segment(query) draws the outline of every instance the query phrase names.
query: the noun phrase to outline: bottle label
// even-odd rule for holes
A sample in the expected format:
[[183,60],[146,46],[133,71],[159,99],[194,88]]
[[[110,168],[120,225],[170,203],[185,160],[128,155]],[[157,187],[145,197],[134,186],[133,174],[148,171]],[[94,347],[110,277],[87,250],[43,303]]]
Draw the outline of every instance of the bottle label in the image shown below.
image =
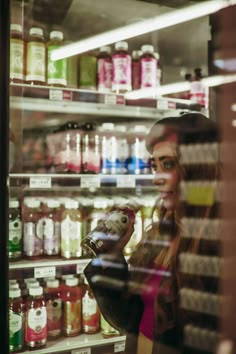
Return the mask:
[[43,230],[42,229],[44,240],[44,253],[49,255],[54,254],[58,254],[60,249],[60,223],[57,221],[54,222],[52,219],[48,218],[43,218],[43,224],[42,222]]
[[151,87],[152,88],[156,88],[157,86],[157,62],[155,58],[142,58],[141,61],[141,88]]
[[190,100],[199,104],[206,107],[207,103],[206,101],[207,95],[207,90],[206,86],[201,82],[203,81],[199,81],[195,80],[197,81],[192,81],[190,84]]
[[111,91],[112,85],[112,64],[111,59],[107,58],[102,58],[98,59],[98,90],[100,91],[107,92]]
[[99,173],[100,171],[100,166],[101,156],[98,147],[94,147],[94,148],[89,146],[85,146],[82,152],[82,164],[83,170],[84,172],[88,172]]
[[115,54],[112,59],[113,63],[113,73],[112,88],[113,90],[120,89],[131,90],[131,59],[130,55],[126,54]]
[[84,55],[86,56],[81,56],[79,63],[80,70],[80,74],[79,87],[85,89],[96,89],[96,84],[97,78],[96,80],[97,72],[97,66],[96,57],[90,56]]
[[81,330],[81,323],[82,307],[81,300],[78,300],[73,302],[71,301],[66,301],[64,304],[64,332],[67,334],[78,334]]
[[9,339],[10,349],[11,347],[14,351],[14,348],[18,349],[22,347],[23,345],[23,314],[19,314],[12,312],[14,311],[9,311]]
[[87,294],[86,293],[82,300],[82,306],[83,316],[89,316],[94,315],[97,311],[97,305],[96,300],[92,298]]
[[10,41],[10,78],[12,79],[16,79],[23,80],[24,78],[24,72],[23,74],[24,66],[24,44],[23,40],[17,39],[12,38]]
[[52,336],[60,334],[62,329],[62,301],[59,299],[56,299],[52,300],[48,300],[47,303],[47,329],[49,337],[50,335]]
[[48,84],[52,84],[66,86],[67,84],[67,59],[62,59],[54,61],[51,59],[51,55],[53,51],[59,48],[60,48],[60,46],[54,45],[50,45],[48,48],[48,65],[47,70]]
[[117,140],[117,149],[118,157],[117,155],[118,165],[118,172],[120,173],[124,173],[124,175],[127,171],[127,164],[129,156],[129,146],[126,138],[120,138],[118,139]]
[[90,297],[87,293],[85,295],[82,300],[82,315],[83,329],[85,332],[88,331],[96,331],[99,327],[100,314],[98,308],[97,303],[95,299]]
[[45,46],[43,43],[33,42],[29,42],[27,46],[27,67],[26,80],[29,81],[36,81],[45,82],[46,70],[46,51]]
[[118,160],[117,162],[117,141],[116,137],[112,136],[113,137],[106,137],[104,136],[102,140],[102,170],[104,173],[109,172],[116,173]]
[[24,224],[24,251],[26,255],[33,255],[35,251],[36,240],[35,229],[35,224],[31,222],[28,222]]
[[136,141],[131,147],[131,161],[128,167],[130,173],[138,174],[147,173],[150,171],[150,156],[146,148],[145,140],[142,140],[136,139]]
[[16,253],[21,253],[22,241],[22,224],[20,219],[17,219],[9,221],[9,254],[10,252],[13,256]]
[[81,246],[80,246],[82,234],[81,235],[82,229],[82,223],[78,221],[74,221],[69,218],[68,214],[65,219],[61,222],[61,249],[62,255],[66,256],[67,255],[71,257],[72,256],[78,257],[82,254],[81,250]]
[[26,329],[25,334],[26,342],[33,342],[41,340],[46,340],[47,336],[47,316],[46,307],[39,307],[41,308],[32,309],[28,310],[26,314]]

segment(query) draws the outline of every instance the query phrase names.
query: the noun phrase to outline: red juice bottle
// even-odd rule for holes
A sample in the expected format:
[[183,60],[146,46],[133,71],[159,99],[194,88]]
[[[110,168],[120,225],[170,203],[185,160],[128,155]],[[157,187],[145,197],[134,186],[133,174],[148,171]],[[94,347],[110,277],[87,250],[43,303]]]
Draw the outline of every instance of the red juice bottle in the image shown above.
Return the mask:
[[141,88],[156,88],[157,86],[157,59],[155,58],[154,51],[154,47],[151,45],[142,45],[141,49],[143,53],[140,59],[141,71]]
[[140,66],[140,56],[142,55],[142,51],[137,50],[133,50],[135,51],[132,51],[132,90],[136,90],[140,89],[140,81],[141,77]]
[[46,300],[47,316],[47,334],[48,338],[53,338],[51,339],[58,337],[62,334],[62,300],[59,285],[59,280],[56,279],[47,281],[45,290],[46,292],[45,296]]
[[14,352],[14,353],[22,350],[23,349],[24,341],[24,310],[23,301],[21,297],[21,292],[19,288],[10,288],[9,295],[9,346],[10,352]]
[[89,334],[93,334],[98,332],[100,329],[100,312],[95,298],[91,290],[88,285],[85,285],[86,289],[82,299],[82,325],[83,333]]
[[104,46],[100,48],[100,52],[97,58],[97,81],[98,91],[103,92],[110,92],[112,87],[112,66],[111,47],[109,46]]
[[26,304],[26,308],[25,331],[25,342],[28,348],[41,348],[45,346],[47,341],[47,316],[46,305],[45,300],[43,294],[43,288],[39,286],[29,288],[29,297]]
[[117,42],[115,45],[115,52],[113,53],[112,60],[113,67],[112,84],[112,91],[113,91],[117,93],[124,93],[131,90],[132,87],[131,82],[131,57],[128,51],[128,43],[124,41],[120,41],[122,42]]

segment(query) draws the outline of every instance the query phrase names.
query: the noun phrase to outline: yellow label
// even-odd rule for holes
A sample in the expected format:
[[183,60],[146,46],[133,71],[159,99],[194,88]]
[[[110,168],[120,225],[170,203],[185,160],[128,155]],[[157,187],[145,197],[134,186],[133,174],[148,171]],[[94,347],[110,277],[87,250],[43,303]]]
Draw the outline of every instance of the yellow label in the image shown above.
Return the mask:
[[187,186],[186,200],[188,204],[192,205],[207,206],[211,206],[214,204],[215,198],[215,189],[213,185],[190,185],[192,186]]

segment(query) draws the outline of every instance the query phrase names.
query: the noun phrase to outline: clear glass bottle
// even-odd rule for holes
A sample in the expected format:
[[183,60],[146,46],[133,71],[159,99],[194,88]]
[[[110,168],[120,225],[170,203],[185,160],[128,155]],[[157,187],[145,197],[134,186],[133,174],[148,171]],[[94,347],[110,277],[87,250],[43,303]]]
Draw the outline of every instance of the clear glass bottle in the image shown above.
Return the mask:
[[11,24],[10,27],[10,81],[14,83],[23,83],[24,81],[24,57],[25,55],[24,44],[22,26],[19,24]]

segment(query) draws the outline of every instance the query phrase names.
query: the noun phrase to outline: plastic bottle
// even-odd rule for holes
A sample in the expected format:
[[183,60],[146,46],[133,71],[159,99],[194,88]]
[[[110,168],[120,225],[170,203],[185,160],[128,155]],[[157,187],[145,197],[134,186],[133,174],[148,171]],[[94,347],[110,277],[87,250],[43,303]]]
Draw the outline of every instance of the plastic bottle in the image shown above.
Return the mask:
[[24,199],[23,224],[23,248],[24,256],[31,259],[36,259],[40,258],[43,254],[43,239],[42,234],[37,227],[38,226],[38,222],[40,218],[41,213],[40,206],[40,201],[33,199]]
[[100,328],[100,312],[97,303],[93,294],[91,290],[88,285],[86,285],[86,289],[84,294],[82,298],[82,325],[83,333],[89,334],[93,334],[98,332]]
[[101,322],[100,320],[101,330],[102,336],[105,338],[109,338],[115,336],[119,336],[120,334],[118,330],[117,330],[108,323],[105,319],[101,313]]
[[103,92],[110,92],[112,87],[112,66],[111,47],[109,46],[104,46],[100,48],[100,52],[97,58],[97,81],[98,91]]
[[11,24],[10,27],[10,81],[14,83],[23,83],[24,81],[24,55],[25,53],[24,48],[24,44],[22,26],[19,24]]
[[83,173],[94,173],[96,174],[100,172],[101,166],[100,168],[101,162],[100,142],[100,138],[99,134],[95,131],[95,125],[92,123],[87,123],[82,125],[83,134],[82,141],[82,169]]
[[54,199],[49,199],[46,203],[47,208],[43,218],[41,218],[39,222],[41,222],[42,226],[42,232],[44,244],[44,255],[49,256],[57,256],[60,254],[61,232],[61,222],[60,206],[60,202]]
[[141,88],[156,88],[157,86],[157,61],[154,55],[154,47],[151,45],[143,45],[141,48],[143,54],[142,54],[140,58],[141,76]]
[[150,173],[150,155],[147,150],[146,147],[145,137],[147,132],[147,129],[145,125],[135,125],[130,132],[129,137],[129,143],[131,147],[131,153],[130,162],[128,165],[128,169],[130,174],[146,174]]
[[96,90],[97,82],[97,59],[95,56],[91,55],[81,55],[79,59],[79,87],[80,89],[89,90]]
[[63,46],[63,32],[59,31],[51,31],[50,34],[50,39],[47,44],[47,81],[48,85],[55,86],[63,87],[67,86],[67,60],[66,58],[54,61],[51,59],[51,55],[53,51]]
[[20,289],[15,288],[15,289],[10,288],[9,295],[9,346],[10,352],[14,352],[14,353],[22,350],[23,349],[24,341],[24,312],[23,301],[21,297],[21,293]]
[[101,157],[101,172],[104,174],[116,174],[117,172],[117,139],[115,133],[115,127],[113,123],[103,123],[100,130],[101,132],[102,138]]
[[74,278],[70,279],[66,279],[66,287],[65,292],[63,298],[63,331],[64,335],[69,337],[78,335],[81,331],[82,327],[82,293],[78,286],[78,278]]
[[140,63],[140,58],[142,54],[142,51],[137,50],[133,50],[132,53],[132,90],[136,90],[140,89],[141,72]]
[[39,286],[29,288],[29,297],[26,304],[26,308],[25,331],[25,344],[30,348],[41,348],[45,346],[47,341],[47,316],[46,305],[45,300],[43,294],[43,288]]
[[9,205],[9,259],[12,260],[17,260],[21,258],[22,256],[22,222],[21,218],[20,205],[18,200],[10,200]]
[[128,52],[128,43],[124,41],[119,42],[115,43],[115,51],[112,56],[113,71],[112,84],[112,91],[116,92],[117,93],[124,93],[131,90],[132,89],[131,70],[131,57],[129,53]]
[[157,85],[158,88],[161,84],[162,82],[162,69],[160,61],[160,56],[158,52],[154,52],[154,55],[156,59],[157,63],[157,69],[156,71],[157,77],[156,81]]
[[63,319],[62,304],[62,300],[59,285],[59,280],[55,279],[53,280],[48,280],[46,283],[46,294],[45,294],[47,313],[47,334],[48,338],[54,338],[59,337],[62,333],[62,323]]
[[[79,56],[75,55],[67,58],[67,87],[70,88],[78,88],[78,57]],[[73,42],[69,41],[67,41],[66,40],[65,45],[71,44]]]
[[120,174],[126,174],[128,171],[129,150],[129,146],[127,136],[127,129],[125,125],[116,125],[115,129],[117,133],[117,173]]
[[204,107],[207,107],[208,103],[207,101],[208,97],[207,98],[208,95],[206,86],[203,84],[202,79],[203,77],[201,68],[195,68],[194,70],[194,74],[195,74],[190,84],[190,100],[199,104]]
[[135,200],[132,201],[122,206],[118,206],[113,210],[105,215],[99,221],[97,225],[89,234],[84,237],[81,245],[85,249],[87,249],[91,256],[97,255],[101,253],[106,253],[107,251],[111,251],[115,248],[116,244],[125,233],[129,225],[130,219],[135,219],[135,213],[141,208]]
[[82,237],[82,223],[81,212],[79,208],[79,204],[78,201],[70,199],[72,200],[67,200],[64,204],[65,208],[62,212],[61,223],[61,256],[68,259],[81,257],[82,253],[82,250],[80,245]]
[[26,82],[31,84],[40,85],[44,85],[46,82],[46,47],[43,36],[43,29],[36,27],[32,27],[29,32],[30,36],[27,45],[26,69]]

